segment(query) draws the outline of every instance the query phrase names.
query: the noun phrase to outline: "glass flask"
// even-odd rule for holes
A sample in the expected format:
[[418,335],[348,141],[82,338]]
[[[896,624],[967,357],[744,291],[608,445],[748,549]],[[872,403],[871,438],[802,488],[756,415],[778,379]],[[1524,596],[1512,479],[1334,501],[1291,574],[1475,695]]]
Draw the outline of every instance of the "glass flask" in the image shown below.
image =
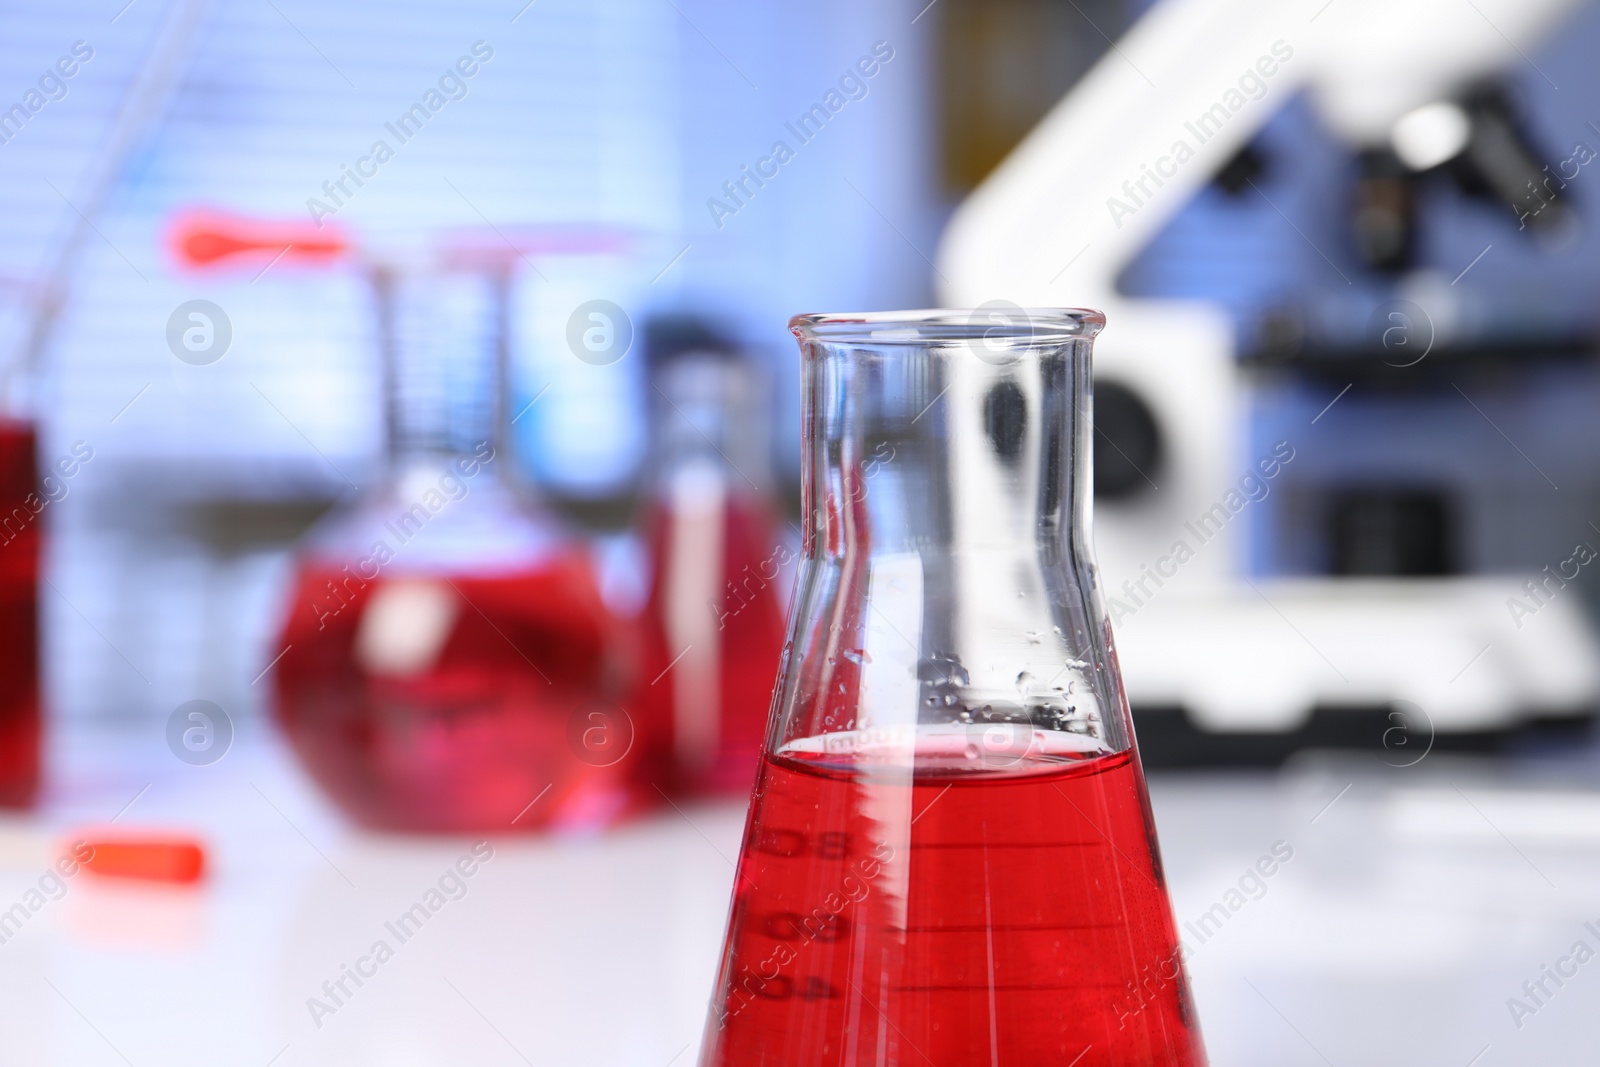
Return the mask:
[[790,321],[803,353],[803,504],[808,517],[786,651],[736,879],[730,923],[703,1047],[702,1067],[959,1064],[1200,1065],[1205,1059],[1170,909],[1144,781],[1090,548],[1090,343],[1105,321],[1097,311],[1019,309],[1008,315],[951,311],[801,316]]
[[276,716],[311,775],[344,810],[369,827],[418,831],[586,828],[608,824],[640,804],[638,749],[620,699],[629,684],[630,634],[602,600],[591,554],[516,493],[507,479],[503,443],[509,277],[491,273],[397,274],[373,272],[386,370],[387,469],[378,486],[321,522],[301,550],[276,673]]
[[663,777],[672,792],[695,794],[748,794],[755,777],[784,633],[782,594],[796,553],[781,536],[770,487],[766,398],[759,374],[735,349],[692,320],[656,321],[650,330],[654,410],[654,458],[644,517],[653,579],[645,614],[644,696],[652,720],[666,725]]
[[6,680],[0,695],[0,807],[26,807],[36,797],[40,774],[41,717],[39,682],[38,588],[44,506],[36,461],[36,424],[27,418],[0,416],[0,676]]

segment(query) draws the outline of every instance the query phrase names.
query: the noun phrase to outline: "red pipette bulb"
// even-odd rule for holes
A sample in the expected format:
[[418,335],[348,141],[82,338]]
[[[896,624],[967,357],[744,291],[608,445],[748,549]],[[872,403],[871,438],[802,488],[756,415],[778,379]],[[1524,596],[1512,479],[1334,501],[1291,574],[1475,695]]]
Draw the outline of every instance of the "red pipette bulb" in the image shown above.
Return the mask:
[[253,265],[260,259],[262,267],[274,257],[297,263],[323,264],[336,260],[350,250],[351,243],[341,229],[325,225],[320,227],[310,222],[254,219],[215,211],[191,210],[175,217],[168,231],[168,245],[175,259],[184,267],[202,269],[235,265]]

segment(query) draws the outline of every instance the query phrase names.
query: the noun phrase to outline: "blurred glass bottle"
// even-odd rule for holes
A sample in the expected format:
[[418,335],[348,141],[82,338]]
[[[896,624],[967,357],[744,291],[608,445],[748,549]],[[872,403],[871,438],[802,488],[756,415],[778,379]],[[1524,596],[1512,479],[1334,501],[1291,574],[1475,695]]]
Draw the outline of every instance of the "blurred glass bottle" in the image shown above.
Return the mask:
[[311,774],[339,805],[367,826],[404,830],[446,831],[604,826],[636,806],[639,796],[631,721],[616,701],[628,683],[629,633],[602,602],[591,555],[510,488],[502,455],[508,355],[508,277],[505,273],[394,274],[373,272],[385,369],[388,463],[380,485],[322,522],[302,550],[277,673],[277,717]]
[[672,317],[655,320],[647,331],[653,390],[653,456],[645,519],[653,580],[646,611],[646,662],[643,705],[668,734],[658,771],[674,791],[686,793],[745,793],[753,785],[784,636],[784,584],[795,554],[780,535],[769,467],[769,411],[761,374],[736,349],[696,319]]

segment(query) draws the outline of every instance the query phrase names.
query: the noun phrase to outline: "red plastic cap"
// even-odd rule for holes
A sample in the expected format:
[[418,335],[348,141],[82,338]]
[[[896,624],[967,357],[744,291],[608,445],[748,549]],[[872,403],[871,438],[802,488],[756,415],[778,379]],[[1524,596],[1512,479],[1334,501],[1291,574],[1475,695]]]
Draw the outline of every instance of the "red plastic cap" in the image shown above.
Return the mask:
[[114,839],[88,839],[76,850],[80,856],[86,851],[93,853],[81,861],[83,869],[100,876],[192,885],[203,877],[206,865],[204,847],[197,841],[186,837],[130,838]]

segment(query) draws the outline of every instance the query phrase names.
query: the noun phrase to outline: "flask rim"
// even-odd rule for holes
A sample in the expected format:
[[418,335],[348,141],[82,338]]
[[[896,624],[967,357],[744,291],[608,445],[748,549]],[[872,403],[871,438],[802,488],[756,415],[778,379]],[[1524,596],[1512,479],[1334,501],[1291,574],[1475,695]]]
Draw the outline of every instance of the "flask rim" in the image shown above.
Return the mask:
[[802,341],[837,342],[879,345],[920,345],[982,341],[991,343],[1013,341],[1021,345],[1051,343],[1096,336],[1106,324],[1103,311],[1084,308],[1025,308],[1001,300],[976,308],[943,308],[849,313],[802,313],[789,319],[790,332]]

